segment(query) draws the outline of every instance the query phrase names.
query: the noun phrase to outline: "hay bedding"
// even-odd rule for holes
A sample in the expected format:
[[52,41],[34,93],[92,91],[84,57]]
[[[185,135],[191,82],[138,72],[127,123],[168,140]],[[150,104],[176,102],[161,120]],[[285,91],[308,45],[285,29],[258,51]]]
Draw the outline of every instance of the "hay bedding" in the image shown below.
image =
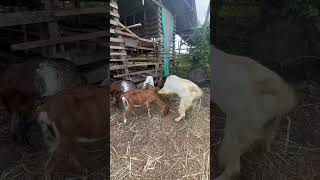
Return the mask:
[[155,105],[152,106],[151,115],[151,120],[143,108],[135,108],[136,116],[132,115],[128,116],[127,124],[123,124],[122,109],[115,108],[111,110],[111,179],[117,180],[126,179],[209,179],[209,159],[210,127],[209,122],[210,118],[209,95],[209,88],[203,88],[204,94],[201,101],[201,106],[195,104],[194,108],[187,111],[186,119],[176,123],[172,120],[178,116],[177,109],[179,101],[179,97],[166,97],[165,100],[169,105],[170,111],[167,116],[161,118],[159,108]]
[[[18,145],[12,144],[8,132],[8,115],[4,110],[0,110],[0,180],[44,180],[44,165],[49,156],[43,143],[41,132],[39,126],[34,126],[29,135],[31,143],[35,146],[33,148],[22,145]],[[105,155],[106,142],[102,141],[88,144],[82,144],[76,153],[77,156],[81,164],[89,170],[89,175],[87,176],[89,180],[106,180],[106,167],[107,159]],[[59,167],[55,179],[60,180],[74,179],[74,180],[83,178],[82,173],[75,172],[69,164],[64,167]],[[66,163],[62,161],[62,165],[66,165]]]
[[[307,81],[296,84],[296,87],[299,103],[290,113],[282,117],[282,121],[272,145],[271,152],[267,153],[256,148],[253,148],[241,158],[241,176],[235,179],[248,180],[316,180],[320,179],[320,116],[320,84],[314,82]],[[224,117],[220,110],[216,106],[212,106],[212,114],[214,118],[212,134],[214,138],[214,152],[217,152],[220,143],[223,135]],[[215,162],[214,167],[213,177],[218,176],[221,172],[221,170]]]

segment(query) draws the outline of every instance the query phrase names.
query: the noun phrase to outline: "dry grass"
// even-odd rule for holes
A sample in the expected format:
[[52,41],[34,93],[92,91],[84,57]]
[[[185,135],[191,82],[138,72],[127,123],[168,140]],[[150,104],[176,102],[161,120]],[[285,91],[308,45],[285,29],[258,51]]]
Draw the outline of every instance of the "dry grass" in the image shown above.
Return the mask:
[[209,179],[210,165],[209,167],[210,151],[210,121],[209,88],[203,88],[204,94],[201,101],[201,106],[199,102],[191,109],[187,113],[186,119],[178,123],[174,123],[173,119],[178,116],[177,109],[179,101],[178,97],[164,98],[169,105],[170,111],[168,115],[164,117],[160,117],[159,113],[159,109],[156,105],[152,106],[152,118],[150,119],[142,107],[135,109],[137,117],[130,115],[127,124],[123,124],[123,119],[122,115],[123,109],[111,109],[111,179],[117,180],[128,179],[202,179],[204,180]]
[[[268,153],[259,150],[256,146],[243,156],[241,160],[241,176],[235,179],[256,180],[267,180],[271,179],[276,180],[315,180],[320,179],[320,123],[319,119],[320,115],[320,84],[312,82],[304,82],[296,85],[296,89],[298,93],[299,103],[292,111],[283,117],[282,122],[272,145],[272,151]],[[218,148],[219,143],[222,139],[224,122],[224,118],[217,108],[218,107],[213,107],[214,116],[213,126],[214,128],[211,135],[214,137],[214,153]],[[221,172],[217,164],[214,164],[214,168],[213,177],[218,176]]]

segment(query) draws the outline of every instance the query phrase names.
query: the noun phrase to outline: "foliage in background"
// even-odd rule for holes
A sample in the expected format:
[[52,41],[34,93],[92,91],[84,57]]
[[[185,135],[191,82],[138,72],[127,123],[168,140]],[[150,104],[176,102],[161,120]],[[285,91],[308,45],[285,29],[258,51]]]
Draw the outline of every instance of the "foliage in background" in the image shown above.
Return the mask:
[[277,8],[282,9],[284,13],[292,17],[298,17],[302,18],[306,21],[309,21],[319,32],[320,30],[320,1],[318,0],[269,0],[270,5],[273,7]]
[[[210,44],[210,31],[209,26],[201,26],[203,27],[196,28],[194,31],[190,40],[192,43],[189,54],[182,54],[178,55],[176,61],[178,62],[176,68],[176,72],[184,76],[194,67],[199,67],[206,71],[204,72],[209,72],[209,66]],[[193,56],[195,57],[195,61],[193,61]]]
[[190,53],[197,58],[195,63],[196,63],[208,71],[209,65],[210,44],[210,31],[209,26],[203,26],[200,28],[195,29],[194,33],[193,34],[191,40],[193,43],[193,45]]

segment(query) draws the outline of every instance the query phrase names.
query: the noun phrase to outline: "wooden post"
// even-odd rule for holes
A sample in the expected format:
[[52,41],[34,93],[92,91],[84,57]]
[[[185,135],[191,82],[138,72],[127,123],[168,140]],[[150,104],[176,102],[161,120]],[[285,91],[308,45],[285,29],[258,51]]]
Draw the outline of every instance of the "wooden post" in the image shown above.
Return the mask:
[[[59,35],[58,26],[57,20],[48,23],[48,27],[49,35],[50,39],[57,39]],[[57,0],[44,0],[45,8],[46,9],[48,10],[50,14],[53,14],[55,10],[55,5],[57,4]],[[57,52],[56,45],[49,47],[49,56],[55,56]]]

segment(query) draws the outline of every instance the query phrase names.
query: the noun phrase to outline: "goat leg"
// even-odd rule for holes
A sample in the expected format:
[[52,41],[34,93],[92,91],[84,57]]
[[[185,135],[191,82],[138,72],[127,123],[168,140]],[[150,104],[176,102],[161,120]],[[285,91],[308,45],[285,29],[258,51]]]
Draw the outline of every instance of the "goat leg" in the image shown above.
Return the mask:
[[45,180],[53,180],[55,171],[56,169],[57,164],[63,160],[63,159],[67,159],[71,146],[67,143],[65,142],[61,142],[58,147],[54,150],[53,151],[49,159],[46,164],[45,169],[46,169],[46,173]]
[[179,117],[175,119],[175,122],[178,122],[185,117],[185,111],[192,105],[192,101],[190,101],[185,99],[181,99],[180,102],[179,110],[178,111],[180,115]]
[[145,105],[146,106],[149,118],[151,118],[150,107],[150,105],[148,101],[147,101]]
[[126,108],[125,112],[123,113],[124,119],[124,120],[125,125],[127,121],[127,117],[131,110],[132,109],[131,105],[128,105]]
[[69,159],[73,166],[75,167],[76,171],[80,172],[86,175],[88,174],[88,170],[87,168],[83,168],[77,158],[72,154],[70,154],[69,157]]

